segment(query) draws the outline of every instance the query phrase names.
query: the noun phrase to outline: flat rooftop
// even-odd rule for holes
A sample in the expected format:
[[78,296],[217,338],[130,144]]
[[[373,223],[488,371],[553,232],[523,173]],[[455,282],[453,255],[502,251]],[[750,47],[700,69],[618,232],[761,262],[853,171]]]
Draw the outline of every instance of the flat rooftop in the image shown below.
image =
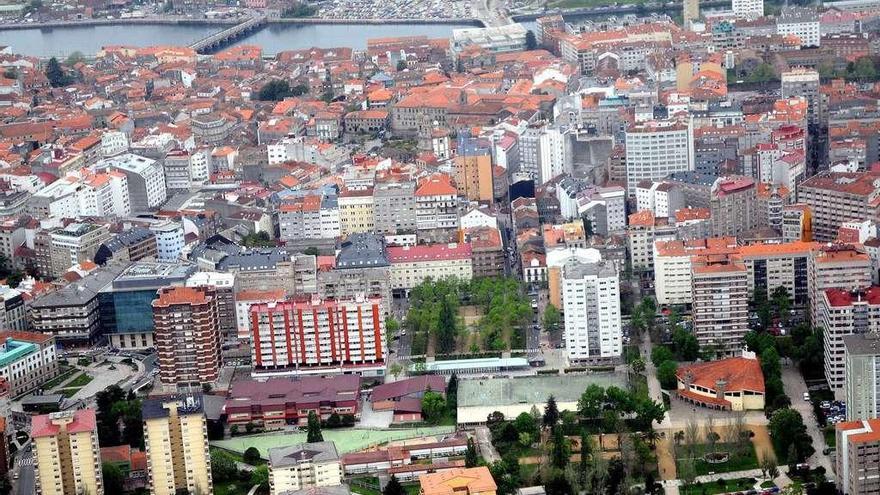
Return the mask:
[[464,379],[459,382],[458,395],[458,407],[480,407],[488,405],[536,404],[545,402],[551,394],[559,402],[576,402],[588,386],[594,384],[604,387],[616,386],[622,388],[627,386],[625,375],[613,372],[576,375],[556,375],[485,379]]

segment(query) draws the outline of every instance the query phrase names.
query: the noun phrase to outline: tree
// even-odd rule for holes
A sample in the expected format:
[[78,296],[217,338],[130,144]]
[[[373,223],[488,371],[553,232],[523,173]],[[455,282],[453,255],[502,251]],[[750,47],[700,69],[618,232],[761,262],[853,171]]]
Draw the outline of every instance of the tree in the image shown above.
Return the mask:
[[801,415],[798,411],[786,407],[775,411],[771,416],[768,427],[776,452],[787,452],[786,462],[790,464],[801,462],[813,454],[815,450],[812,445],[812,439],[808,434]]
[[523,433],[528,434],[532,438],[536,437],[539,430],[538,425],[534,418],[528,412],[522,412],[514,421],[514,425],[518,433],[522,434]]
[[667,390],[671,390],[677,388],[677,379],[676,375],[677,369],[677,362],[669,360],[660,364],[657,368],[657,378],[663,388]]
[[320,420],[316,414],[313,410],[309,412],[307,423],[307,442],[310,443],[316,442],[320,442],[324,441],[321,429]]
[[478,456],[475,444],[473,438],[468,438],[467,449],[465,455],[465,467],[471,468],[472,467],[476,467],[478,464]]
[[767,63],[762,63],[757,66],[753,72],[746,77],[745,81],[752,83],[766,83],[777,79],[776,73],[771,65]]
[[399,482],[395,475],[392,475],[382,492],[383,495],[405,495],[405,492],[402,486]]
[[700,356],[700,349],[698,341],[692,333],[680,328],[675,328],[672,333],[673,337],[673,343],[676,355],[680,361],[694,361]]
[[277,79],[273,79],[262,86],[257,95],[257,99],[261,101],[280,101],[289,96],[294,96],[292,92],[289,83],[285,80]]
[[545,426],[552,427],[558,423],[560,416],[556,402],[554,396],[550,395],[545,406],[543,418],[543,423]]
[[85,62],[85,57],[82,52],[78,51],[73,51],[68,57],[65,62],[65,65],[72,67],[81,62]]
[[457,331],[457,317],[451,300],[448,296],[443,298],[441,303],[437,326],[438,332],[438,345],[440,353],[452,353],[455,349],[455,338]]
[[455,410],[457,407],[457,401],[458,379],[457,375],[454,372],[451,376],[446,388],[446,399],[447,407],[451,410]]
[[864,56],[857,59],[853,65],[852,76],[858,80],[867,81],[875,80],[877,77],[877,70],[871,57]]
[[636,374],[640,374],[644,372],[646,368],[645,361],[640,358],[635,358],[630,364],[630,368],[632,372]]
[[325,425],[329,428],[337,428],[341,426],[341,418],[339,414],[334,411],[328,418]]
[[667,347],[663,346],[654,346],[651,352],[651,360],[654,365],[659,367],[663,362],[674,360],[674,355],[672,351]]
[[788,290],[785,286],[779,285],[773,291],[771,297],[773,307],[776,313],[784,323],[788,321],[791,302]]
[[212,476],[215,482],[221,482],[231,481],[237,478],[238,472],[234,458],[225,451],[213,448],[210,452],[210,459]]
[[552,304],[548,304],[544,310],[543,319],[543,324],[546,331],[552,334],[556,333],[561,327],[561,314],[557,308]]
[[446,400],[440,393],[429,391],[424,394],[421,402],[423,414],[427,422],[435,423],[439,423],[443,417],[446,410]]
[[102,465],[102,471],[105,493],[123,493],[125,476],[119,467],[115,464],[104,462]]
[[487,417],[486,425],[491,429],[501,423],[505,420],[504,414],[498,411],[493,411],[495,412],[489,414]]
[[262,459],[259,450],[255,447],[248,447],[244,452],[242,456],[242,460],[246,463],[252,465],[256,465],[260,463]]
[[596,384],[592,384],[587,387],[578,402],[578,411],[586,418],[595,418],[600,415],[605,399],[605,390],[600,386]]
[[402,373],[403,369],[401,365],[396,362],[391,365],[389,369],[389,372],[396,380],[401,373]]
[[555,467],[562,469],[568,464],[571,455],[569,441],[564,435],[561,428],[553,428],[552,446],[551,451],[551,464]]
[[268,466],[264,464],[255,468],[251,473],[250,482],[251,485],[256,485],[260,487],[264,490],[268,490],[269,478],[269,473]]
[[56,58],[52,56],[49,60],[46,67],[46,75],[49,82],[52,87],[62,87],[70,85],[73,82],[71,77],[65,72]]
[[535,34],[532,30],[528,30],[526,33],[525,43],[526,41],[526,50],[535,50],[537,47],[537,42]]
[[311,246],[312,247],[307,247],[303,252],[303,254],[310,256],[317,256],[321,253],[320,252],[317,247]]

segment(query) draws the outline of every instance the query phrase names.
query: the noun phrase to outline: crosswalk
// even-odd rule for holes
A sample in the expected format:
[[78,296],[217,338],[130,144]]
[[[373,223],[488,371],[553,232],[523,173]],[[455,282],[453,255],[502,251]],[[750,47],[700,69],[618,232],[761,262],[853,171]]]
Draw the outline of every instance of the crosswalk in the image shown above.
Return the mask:
[[34,461],[34,457],[32,456],[28,456],[24,457],[20,457],[16,459],[16,464],[18,467],[32,465]]

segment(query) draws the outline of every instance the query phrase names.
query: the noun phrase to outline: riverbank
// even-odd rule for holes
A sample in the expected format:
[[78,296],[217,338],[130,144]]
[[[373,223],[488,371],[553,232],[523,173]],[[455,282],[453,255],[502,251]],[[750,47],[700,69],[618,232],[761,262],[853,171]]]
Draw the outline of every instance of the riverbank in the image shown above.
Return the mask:
[[[247,18],[225,19],[204,19],[151,17],[153,18],[101,19],[87,19],[71,21],[53,21],[37,23],[6,23],[0,24],[0,30],[58,29],[62,28],[135,25],[142,26],[156,25],[161,26],[208,26],[220,28],[226,28],[237,25],[247,20]],[[281,19],[267,19],[267,25],[375,25],[398,24],[466,25],[483,26],[483,22],[474,18],[436,18],[420,19],[416,18],[354,19],[296,18],[285,18]]]

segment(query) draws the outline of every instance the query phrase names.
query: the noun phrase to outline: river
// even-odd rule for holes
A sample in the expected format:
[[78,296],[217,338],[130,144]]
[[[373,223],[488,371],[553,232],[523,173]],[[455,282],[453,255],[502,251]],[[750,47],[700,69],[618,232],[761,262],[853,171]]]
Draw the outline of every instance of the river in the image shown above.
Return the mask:
[[[44,29],[0,30],[0,45],[12,46],[12,52],[41,57],[57,56],[63,58],[76,51],[89,55],[95,54],[102,46],[113,45],[146,46],[159,44],[186,45],[224,28],[219,26],[181,25],[133,25],[78,26]],[[364,49],[369,38],[412,35],[426,35],[430,37],[450,37],[453,29],[474,26],[468,25],[436,24],[358,24],[336,25],[314,24],[286,24],[282,25],[271,25],[236,42],[262,46],[264,54],[271,55],[281,51],[313,47],[348,47]]]

